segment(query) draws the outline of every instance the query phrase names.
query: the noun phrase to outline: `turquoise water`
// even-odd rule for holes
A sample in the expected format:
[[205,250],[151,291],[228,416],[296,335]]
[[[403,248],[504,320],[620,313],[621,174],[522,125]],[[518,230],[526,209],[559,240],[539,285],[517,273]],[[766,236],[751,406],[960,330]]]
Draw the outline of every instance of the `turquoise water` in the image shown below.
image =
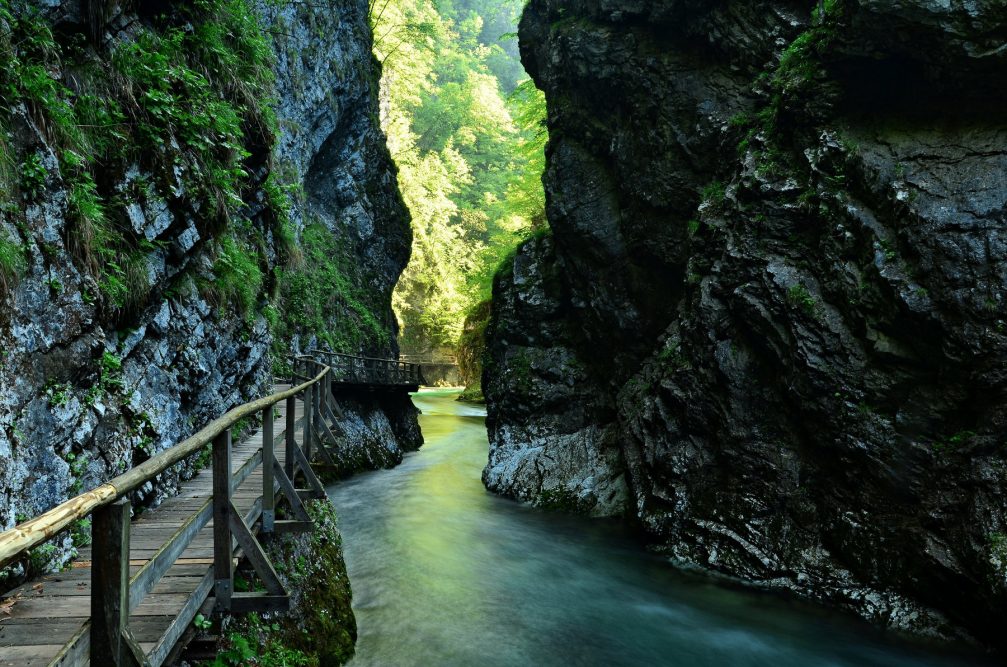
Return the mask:
[[683,574],[650,554],[619,525],[541,512],[487,493],[479,480],[488,449],[482,409],[457,403],[453,392],[420,392],[413,400],[424,413],[420,420],[427,444],[394,470],[363,474],[328,489],[339,511],[359,630],[355,667],[460,666],[587,666],[776,667],[845,666],[942,667],[993,664],[960,656],[937,655],[891,638],[851,618],[763,593],[724,586],[704,577]]

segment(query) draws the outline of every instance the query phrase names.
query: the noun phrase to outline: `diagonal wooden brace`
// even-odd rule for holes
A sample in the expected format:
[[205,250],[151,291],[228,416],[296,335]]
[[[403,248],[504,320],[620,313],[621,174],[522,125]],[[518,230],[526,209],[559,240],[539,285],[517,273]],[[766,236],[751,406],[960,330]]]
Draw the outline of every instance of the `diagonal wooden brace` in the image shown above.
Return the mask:
[[310,518],[293,483],[287,476],[285,472],[279,464],[274,461],[274,476],[297,518],[302,521],[310,521]]
[[231,502],[229,516],[230,528],[233,536],[265,586],[269,594],[282,596],[287,594],[276,572],[258,541],[253,535],[235,507]]
[[313,471],[303,451],[300,447],[293,447],[293,454],[296,461],[296,466],[300,467],[308,482],[314,491],[314,497],[318,499],[326,498],[325,489]]
[[318,450],[327,464],[334,467],[337,465],[329,449],[330,445],[335,445],[336,440],[327,423],[323,415],[321,410],[316,410],[314,423],[316,427],[316,433],[323,437],[319,437],[316,441],[318,446]]

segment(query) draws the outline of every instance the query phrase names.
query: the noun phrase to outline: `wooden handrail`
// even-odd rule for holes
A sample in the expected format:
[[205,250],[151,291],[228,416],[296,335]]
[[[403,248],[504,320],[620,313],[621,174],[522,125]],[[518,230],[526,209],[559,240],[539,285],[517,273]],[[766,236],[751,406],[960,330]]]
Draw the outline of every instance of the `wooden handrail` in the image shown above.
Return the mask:
[[311,349],[307,351],[312,354],[331,356],[369,361],[376,361],[390,363],[408,363],[400,360],[367,357],[365,356],[353,355],[316,349]]
[[[346,369],[353,379],[358,381],[362,378],[365,383],[393,385],[417,385],[422,384],[422,370],[419,364],[411,363],[401,360],[382,359],[350,355],[311,348],[308,352],[312,355],[327,358],[333,370],[332,377],[337,380],[348,379],[340,377],[340,371]],[[314,360],[314,356],[305,358]],[[300,359],[305,357],[296,357],[295,359]]]
[[5,567],[26,551],[48,540],[69,527],[72,523],[89,515],[97,508],[108,505],[152,479],[183,459],[197,452],[240,420],[302,392],[321,381],[332,369],[326,365],[315,378],[295,387],[236,407],[224,414],[184,441],[160,453],[128,471],[93,489],[68,500],[52,509],[11,529],[0,534],[0,567]]
[[[336,465],[332,447],[337,446],[333,383],[352,383],[408,387],[421,382],[420,367],[403,362],[319,352],[314,355],[292,355],[291,388],[234,408],[190,437],[124,473],[0,535],[0,566],[4,566],[88,516],[93,520],[94,543],[91,563],[90,618],[61,649],[59,664],[81,664],[88,653],[90,663],[113,667],[160,666],[209,596],[213,596],[215,613],[279,612],[289,610],[291,597],[262,546],[262,539],[273,534],[310,531],[314,524],[302,500],[325,498],[325,488],[312,470],[314,451],[322,462]],[[212,491],[201,507],[178,522],[177,529],[151,554],[138,572],[130,576],[130,502],[127,494],[205,447],[211,447]],[[128,618],[199,535],[203,535],[212,519],[213,562],[149,652],[136,642]],[[241,455],[244,461],[234,472],[231,428],[241,419],[262,413],[261,449]],[[235,591],[234,558],[236,548],[262,584],[264,591],[243,592]],[[261,492],[250,510],[233,493],[256,470],[261,470]],[[275,405],[285,400],[285,428],[279,439],[285,451],[282,459],[276,456],[274,435]],[[282,497],[290,513],[280,520],[276,518],[277,499]],[[294,418],[299,400],[305,410],[301,419]],[[297,443],[296,432],[303,427],[302,443]],[[308,488],[299,488],[298,479],[303,479]]]

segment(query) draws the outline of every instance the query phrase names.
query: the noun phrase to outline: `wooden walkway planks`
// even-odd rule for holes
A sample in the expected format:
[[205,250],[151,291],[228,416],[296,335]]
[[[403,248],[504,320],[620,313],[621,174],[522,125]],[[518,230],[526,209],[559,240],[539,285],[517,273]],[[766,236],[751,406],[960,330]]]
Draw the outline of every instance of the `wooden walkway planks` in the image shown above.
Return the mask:
[[[90,617],[91,551],[85,547],[66,571],[45,576],[27,583],[3,596],[0,608],[9,612],[5,616],[0,611],[0,667],[49,665],[82,629]],[[201,530],[175,563],[130,613],[129,627],[145,652],[150,652],[184,607],[200,607],[212,589],[213,529],[212,521]],[[180,486],[180,493],[131,522],[130,559],[132,577],[156,554],[185,521],[197,513],[212,494],[212,469],[206,468]],[[233,504],[250,526],[261,515],[262,469],[258,463],[233,493]],[[232,447],[232,472],[236,473],[256,457],[262,446],[262,429]],[[273,434],[285,433],[285,404],[280,402],[275,409]],[[275,447],[276,456],[283,462],[283,445]],[[302,417],[303,405],[298,400],[295,418]],[[278,385],[277,392],[288,388]]]

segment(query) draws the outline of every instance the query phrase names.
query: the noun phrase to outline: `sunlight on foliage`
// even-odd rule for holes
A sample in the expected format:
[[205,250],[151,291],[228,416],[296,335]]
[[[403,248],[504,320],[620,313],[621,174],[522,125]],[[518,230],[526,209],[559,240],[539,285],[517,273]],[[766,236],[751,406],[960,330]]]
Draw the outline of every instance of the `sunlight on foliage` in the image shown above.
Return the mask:
[[430,0],[375,0],[370,12],[375,34],[375,53],[384,66],[382,88],[388,103],[382,119],[392,154],[399,167],[399,186],[413,217],[413,256],[394,293],[394,306],[400,320],[404,347],[416,351],[457,345],[467,312],[489,295],[494,270],[513,247],[544,223],[544,196],[541,183],[546,139],[544,97],[524,75],[512,34],[523,5],[522,0],[434,2]]

